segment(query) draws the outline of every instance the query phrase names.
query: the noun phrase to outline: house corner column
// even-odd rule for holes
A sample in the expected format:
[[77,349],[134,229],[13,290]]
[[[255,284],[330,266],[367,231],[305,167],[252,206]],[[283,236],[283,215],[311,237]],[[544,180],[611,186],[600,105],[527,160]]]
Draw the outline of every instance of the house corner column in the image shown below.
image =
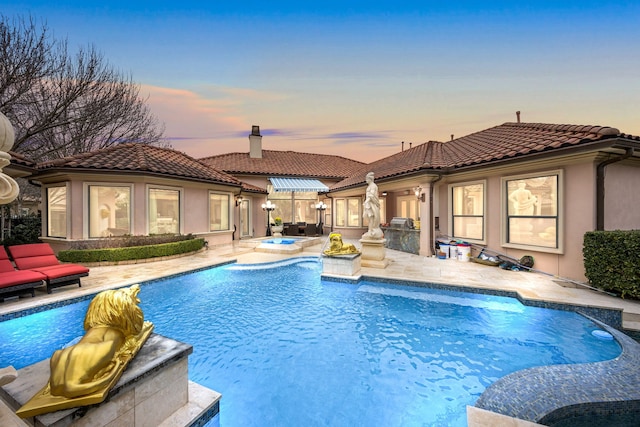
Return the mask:
[[420,235],[419,240],[420,246],[419,255],[429,257],[433,254],[431,242],[432,242],[434,230],[433,229],[433,221],[430,217],[432,200],[430,199],[433,183],[429,183],[421,184],[422,194],[418,202],[419,203],[420,217]]

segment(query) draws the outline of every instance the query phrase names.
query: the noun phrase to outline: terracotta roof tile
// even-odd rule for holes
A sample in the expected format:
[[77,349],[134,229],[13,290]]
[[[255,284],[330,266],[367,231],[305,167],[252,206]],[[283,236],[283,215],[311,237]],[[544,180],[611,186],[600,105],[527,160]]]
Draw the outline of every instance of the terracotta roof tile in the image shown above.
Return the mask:
[[43,171],[50,169],[67,169],[136,172],[142,172],[201,181],[221,183],[239,186],[241,183],[235,178],[225,173],[215,169],[183,153],[174,150],[152,146],[147,144],[126,143],[112,146],[104,149],[63,158],[39,164],[36,169]]
[[7,152],[11,157],[11,163],[12,163],[23,166],[30,167],[35,167],[35,162],[34,162],[23,155],[22,154],[11,151]]
[[434,171],[486,164],[496,161],[520,157],[561,148],[572,147],[613,138],[622,138],[640,142],[640,137],[622,134],[617,129],[603,126],[532,123],[507,123],[468,135],[445,143],[433,141],[425,143],[365,166],[349,177],[333,185],[331,189],[336,190],[364,184],[366,172],[373,170],[376,180],[393,176],[410,174],[418,170],[430,170]]
[[295,177],[300,176],[314,178],[343,178],[348,176],[355,170],[365,163],[338,156],[296,152],[291,151],[262,150],[262,158],[251,158],[248,153],[231,153],[199,159],[214,168],[232,174],[251,174],[260,175],[289,176]]

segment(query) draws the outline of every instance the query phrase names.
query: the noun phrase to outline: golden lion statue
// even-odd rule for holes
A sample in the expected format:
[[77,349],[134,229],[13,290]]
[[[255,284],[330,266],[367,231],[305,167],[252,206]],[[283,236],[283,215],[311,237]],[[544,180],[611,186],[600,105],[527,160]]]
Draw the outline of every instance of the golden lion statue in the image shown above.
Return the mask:
[[85,335],[75,344],[54,352],[50,360],[50,376],[49,383],[16,413],[24,418],[49,412],[102,402],[111,388],[115,385],[129,362],[137,353],[151,333],[153,326],[150,322],[145,322],[142,310],[138,305],[140,301],[137,296],[140,291],[139,284],[125,289],[109,290],[97,294],[88,307],[84,322]]
[[359,253],[356,247],[352,244],[347,243],[343,243],[341,233],[331,233],[329,236],[330,245],[323,253],[326,255],[333,255],[354,254]]

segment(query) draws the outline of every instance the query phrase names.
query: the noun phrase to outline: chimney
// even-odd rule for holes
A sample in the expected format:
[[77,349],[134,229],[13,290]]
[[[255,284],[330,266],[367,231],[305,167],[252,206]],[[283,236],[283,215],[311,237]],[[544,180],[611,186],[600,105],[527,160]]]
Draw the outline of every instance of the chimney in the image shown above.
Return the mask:
[[404,141],[402,141],[401,143],[402,149],[401,147],[401,151],[404,151]]
[[516,111],[517,121],[517,123],[520,123],[520,111]]
[[260,129],[258,125],[253,125],[251,133],[249,136],[250,144],[250,158],[262,158],[262,137],[260,134]]
[[451,141],[455,140],[454,139],[454,134],[451,134]]
[[413,148],[412,147],[412,142],[409,142],[409,149]]

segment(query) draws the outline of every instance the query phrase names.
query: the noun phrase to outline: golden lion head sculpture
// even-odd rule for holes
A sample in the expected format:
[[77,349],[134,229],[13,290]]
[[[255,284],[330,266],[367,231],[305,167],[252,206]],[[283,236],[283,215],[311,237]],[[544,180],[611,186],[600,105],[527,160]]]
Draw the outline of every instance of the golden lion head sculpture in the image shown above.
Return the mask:
[[139,285],[134,285],[128,288],[103,291],[95,296],[88,307],[84,322],[84,329],[88,330],[95,327],[112,327],[121,329],[126,336],[137,335],[142,330],[144,319],[143,313],[139,306],[140,301],[137,296],[140,291]]

